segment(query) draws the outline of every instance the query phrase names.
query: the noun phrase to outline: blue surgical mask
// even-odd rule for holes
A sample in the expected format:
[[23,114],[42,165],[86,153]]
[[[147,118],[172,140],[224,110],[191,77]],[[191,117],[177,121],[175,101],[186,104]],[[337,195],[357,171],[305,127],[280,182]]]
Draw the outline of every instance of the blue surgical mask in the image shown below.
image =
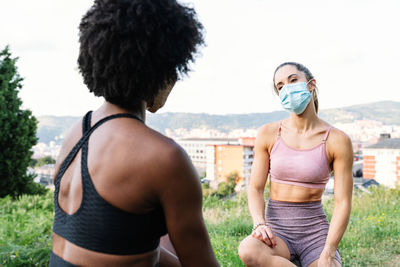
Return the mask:
[[298,115],[304,112],[311,98],[311,94],[308,89],[307,85],[311,80],[307,82],[302,82],[291,84],[285,84],[279,92],[279,96],[281,101],[281,104],[286,111],[292,112]]

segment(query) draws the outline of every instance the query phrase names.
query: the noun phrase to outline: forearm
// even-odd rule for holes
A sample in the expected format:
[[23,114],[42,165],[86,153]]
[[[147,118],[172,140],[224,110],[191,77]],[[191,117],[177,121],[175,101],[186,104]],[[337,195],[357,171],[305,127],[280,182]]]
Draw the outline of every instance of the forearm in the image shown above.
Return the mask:
[[347,227],[350,215],[351,209],[351,200],[344,200],[336,203],[335,204],[333,215],[331,221],[327,238],[325,245],[325,248],[329,250],[331,254],[335,252],[340,242]]
[[177,256],[165,248],[161,246],[160,248],[159,267],[181,267],[181,264]]
[[251,216],[253,220],[253,224],[264,223],[265,223],[265,214],[264,216],[265,210],[265,205],[264,194],[263,190],[257,189],[253,187],[249,187],[248,194],[248,201],[249,209]]
[[170,237],[176,252],[178,258],[182,266],[188,266],[199,267],[203,266],[220,267],[217,261],[205,226],[199,214],[192,214],[187,218],[188,222],[177,227],[173,227],[171,230]]
[[193,237],[188,239],[187,245],[197,243],[192,250],[186,254],[190,256],[184,260],[181,257],[180,259],[182,266],[194,266],[204,267],[202,266],[218,267],[220,266],[216,258],[209,239],[208,234],[206,230],[202,231],[198,231],[196,232],[193,228],[193,231],[185,231],[187,235],[193,235]]

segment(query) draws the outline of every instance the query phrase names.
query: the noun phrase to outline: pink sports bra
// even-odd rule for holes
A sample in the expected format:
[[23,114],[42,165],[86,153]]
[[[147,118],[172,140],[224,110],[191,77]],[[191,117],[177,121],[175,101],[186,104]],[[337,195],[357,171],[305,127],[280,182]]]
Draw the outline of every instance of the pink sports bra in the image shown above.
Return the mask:
[[310,188],[316,188],[323,189],[328,181],[331,170],[327,156],[325,143],[332,127],[329,127],[321,144],[309,149],[296,149],[288,146],[281,137],[281,129],[282,121],[280,121],[277,139],[271,151],[270,158],[270,166],[271,182],[300,186]]

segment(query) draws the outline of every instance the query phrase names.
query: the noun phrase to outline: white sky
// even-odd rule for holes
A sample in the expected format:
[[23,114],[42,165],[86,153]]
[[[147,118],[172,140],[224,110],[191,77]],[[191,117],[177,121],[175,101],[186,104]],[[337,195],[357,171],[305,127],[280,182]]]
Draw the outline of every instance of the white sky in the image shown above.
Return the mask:
[[[272,74],[277,65],[286,61],[297,61],[307,66],[317,79],[320,91],[320,105],[323,109],[384,100],[400,101],[400,85],[398,81],[400,65],[400,0],[307,0],[303,1],[293,0],[270,1],[266,0],[184,0],[193,3],[206,30],[207,47],[202,50],[202,56],[197,60],[189,77],[177,84],[162,112],[200,112],[220,114],[235,113],[268,112],[281,109],[278,99],[272,92]],[[0,49],[9,43],[13,56],[19,56],[19,73],[26,79],[20,95],[26,108],[31,109],[35,115],[69,115],[80,116],[90,109],[94,109],[104,101],[92,96],[85,87],[77,70],[78,38],[78,25],[82,16],[93,2],[88,0],[1,0],[0,17]]]

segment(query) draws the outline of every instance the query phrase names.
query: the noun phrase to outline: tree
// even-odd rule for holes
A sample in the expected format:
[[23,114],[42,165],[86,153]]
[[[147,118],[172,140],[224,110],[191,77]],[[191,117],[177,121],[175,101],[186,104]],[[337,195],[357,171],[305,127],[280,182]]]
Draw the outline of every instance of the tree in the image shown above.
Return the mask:
[[238,173],[235,171],[233,172],[232,172],[225,177],[225,181],[219,183],[218,186],[217,192],[218,196],[223,197],[233,194],[235,190],[235,187],[238,180],[239,182],[240,177]]
[[36,161],[35,167],[39,167],[49,164],[55,164],[56,162],[56,160],[49,156],[46,156],[41,158]]
[[21,109],[22,101],[17,95],[22,88],[22,79],[18,72],[16,64],[18,58],[12,58],[8,46],[0,52],[0,198],[9,195],[14,197],[26,193],[28,194],[43,191],[33,181],[33,174],[28,174],[27,171],[33,153],[31,149],[37,142],[36,132],[37,126],[37,121],[30,110],[25,110]]

